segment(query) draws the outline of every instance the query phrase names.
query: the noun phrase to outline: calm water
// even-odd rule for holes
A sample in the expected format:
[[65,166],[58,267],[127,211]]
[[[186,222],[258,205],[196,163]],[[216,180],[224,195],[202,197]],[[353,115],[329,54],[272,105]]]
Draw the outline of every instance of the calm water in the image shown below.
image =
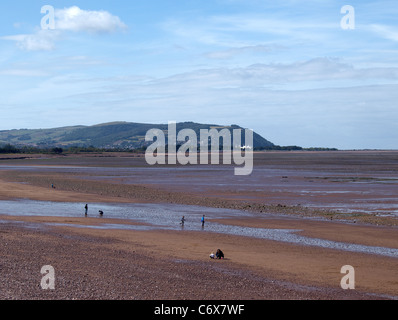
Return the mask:
[[[271,240],[296,244],[343,250],[348,251],[382,255],[398,258],[398,249],[368,246],[326,240],[302,236],[296,233],[301,230],[256,228],[226,225],[228,224],[212,222],[213,219],[220,219],[234,217],[254,217],[254,214],[242,211],[225,209],[209,208],[197,206],[166,204],[89,204],[88,217],[99,217],[98,210],[105,211],[101,226],[81,226],[75,225],[75,227],[90,228],[135,230],[143,230],[156,229],[181,231],[182,230],[220,233]],[[17,200],[13,201],[0,201],[0,214],[18,216],[47,216],[70,217],[84,217],[84,203],[67,203],[25,200]],[[107,218],[125,219],[146,224],[138,226],[125,224],[113,224],[107,223]],[[203,229],[200,220],[204,213],[206,217],[206,222]],[[179,224],[183,215],[186,219],[184,227]],[[27,227],[41,227],[36,224],[26,224]],[[2,223],[9,223],[3,219]],[[49,225],[61,225],[54,223]]]

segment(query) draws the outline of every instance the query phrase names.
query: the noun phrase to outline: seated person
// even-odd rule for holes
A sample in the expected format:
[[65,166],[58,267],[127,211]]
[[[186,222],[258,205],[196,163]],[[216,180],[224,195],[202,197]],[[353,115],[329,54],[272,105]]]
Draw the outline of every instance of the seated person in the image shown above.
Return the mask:
[[224,253],[219,249],[217,249],[216,255],[217,259],[223,259],[224,257]]

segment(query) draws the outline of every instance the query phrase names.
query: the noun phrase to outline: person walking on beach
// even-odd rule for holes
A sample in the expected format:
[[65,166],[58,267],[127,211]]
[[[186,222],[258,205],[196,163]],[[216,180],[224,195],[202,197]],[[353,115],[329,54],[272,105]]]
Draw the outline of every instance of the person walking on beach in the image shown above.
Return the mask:
[[86,204],[84,208],[85,208],[85,216],[89,215],[88,214],[88,204]]
[[179,223],[183,226],[184,226],[185,220],[185,216],[183,216],[181,220],[181,223]]
[[201,219],[202,225],[202,229],[204,227],[205,221],[205,215],[203,215]]

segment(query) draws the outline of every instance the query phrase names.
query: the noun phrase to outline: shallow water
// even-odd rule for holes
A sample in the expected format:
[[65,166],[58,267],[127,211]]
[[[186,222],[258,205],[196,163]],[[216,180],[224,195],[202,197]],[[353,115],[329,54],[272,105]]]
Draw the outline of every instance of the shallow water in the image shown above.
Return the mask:
[[[84,228],[133,230],[149,230],[158,229],[179,231],[179,230],[211,232],[258,238],[309,246],[313,246],[348,251],[383,255],[393,257],[398,257],[398,249],[359,245],[307,237],[296,234],[301,230],[255,228],[229,225],[220,223],[212,222],[212,219],[220,219],[234,217],[254,217],[252,213],[236,210],[211,208],[196,206],[168,204],[105,204],[98,203],[89,205],[88,217],[99,217],[98,210],[104,210],[103,224],[96,226],[88,226],[53,223],[45,224],[58,226],[63,225]],[[70,203],[24,200],[17,200],[13,201],[0,201],[0,214],[18,216],[84,217],[84,203]],[[146,224],[144,225],[116,224],[107,223],[107,218],[125,219]],[[203,229],[200,220],[204,213],[207,219]],[[180,221],[183,215],[186,220],[184,226],[181,226]],[[34,224],[26,224],[28,228]]]

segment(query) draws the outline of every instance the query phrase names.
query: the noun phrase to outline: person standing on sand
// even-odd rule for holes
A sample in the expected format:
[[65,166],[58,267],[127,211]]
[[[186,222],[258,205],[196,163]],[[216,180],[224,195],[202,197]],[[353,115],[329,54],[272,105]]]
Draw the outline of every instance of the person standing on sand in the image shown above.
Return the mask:
[[181,220],[181,223],[179,223],[183,226],[184,226],[185,220],[185,216],[183,216]]
[[205,215],[203,215],[201,219],[202,225],[202,227],[204,227],[205,221]]
[[88,204],[86,204],[85,207],[85,216],[89,215],[88,214]]

